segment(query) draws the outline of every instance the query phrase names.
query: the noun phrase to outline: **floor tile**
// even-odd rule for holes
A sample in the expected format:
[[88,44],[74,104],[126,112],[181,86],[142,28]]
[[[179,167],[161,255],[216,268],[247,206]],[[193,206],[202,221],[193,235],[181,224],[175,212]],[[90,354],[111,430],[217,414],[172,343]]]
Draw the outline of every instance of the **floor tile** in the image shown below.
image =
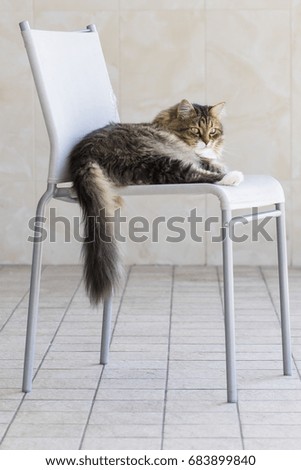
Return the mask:
[[258,438],[252,439],[248,438],[244,440],[245,444],[245,450],[300,450],[301,446],[301,438],[293,439],[282,438],[280,439]]
[[183,438],[179,439],[177,438],[165,439],[163,449],[166,450],[242,450],[242,445],[240,439],[230,438],[223,437],[222,439],[216,438]]
[[85,438],[83,442],[82,448],[87,450],[91,449],[96,450],[94,449],[119,450],[129,450],[127,449],[136,450],[156,450],[160,449],[161,443],[161,439],[159,438],[101,438],[94,438]]
[[126,438],[130,437],[135,438],[155,438],[160,435],[161,429],[161,424],[123,424],[117,423],[119,424],[103,424],[101,425],[89,424],[85,434],[87,439],[92,438]]
[[215,450],[269,449],[301,449],[301,293],[301,269],[290,269],[291,316],[294,363],[292,378],[282,376],[281,335],[279,317],[278,281],[275,268],[239,267],[235,270],[237,373],[239,404],[227,404],[225,350],[221,268],[198,266],[129,266],[129,276],[121,292],[114,298],[111,348],[109,364],[104,367],[99,364],[102,309],[90,309],[81,280],[81,266],[48,266],[43,269],[35,364],[35,376],[32,393],[24,395],[21,389],[30,268],[22,266],[0,268],[1,285],[9,285],[7,290],[0,288],[1,301],[0,316],[0,449],[158,449]]
[[56,438],[42,437],[6,437],[0,448],[3,450],[78,450],[80,443],[80,439],[66,437],[62,438],[54,437]]

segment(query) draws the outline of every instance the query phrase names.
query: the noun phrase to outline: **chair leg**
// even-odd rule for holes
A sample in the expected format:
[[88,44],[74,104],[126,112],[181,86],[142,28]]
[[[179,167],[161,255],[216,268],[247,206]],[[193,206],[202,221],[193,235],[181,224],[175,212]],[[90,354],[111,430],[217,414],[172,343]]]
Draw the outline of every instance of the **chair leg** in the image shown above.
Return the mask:
[[233,403],[237,402],[236,366],[235,341],[235,323],[234,300],[234,286],[233,263],[233,250],[231,236],[231,227],[230,223],[232,215],[230,210],[222,210],[223,251],[223,272],[224,294],[224,310],[225,332],[226,354],[227,389],[227,399],[229,403]]
[[282,339],[283,367],[284,375],[292,375],[291,343],[289,310],[289,297],[288,276],[287,257],[286,238],[285,215],[285,203],[279,203],[275,207],[281,211],[281,215],[276,218],[277,236],[278,262],[279,285],[280,297],[281,321]]
[[[31,391],[32,387],[34,361],[35,345],[36,329],[37,325],[41,272],[42,248],[42,241],[38,239],[41,234],[39,228],[35,225],[31,274],[28,314],[25,351],[23,375],[23,382],[22,391],[26,393]],[[53,196],[55,187],[55,184],[49,184],[46,191],[39,201],[36,212],[36,222],[42,222],[45,212],[46,205]]]
[[110,345],[111,329],[112,307],[112,300],[113,298],[112,295],[106,299],[105,298],[103,309],[102,331],[101,342],[100,364],[104,365],[108,363],[109,349]]

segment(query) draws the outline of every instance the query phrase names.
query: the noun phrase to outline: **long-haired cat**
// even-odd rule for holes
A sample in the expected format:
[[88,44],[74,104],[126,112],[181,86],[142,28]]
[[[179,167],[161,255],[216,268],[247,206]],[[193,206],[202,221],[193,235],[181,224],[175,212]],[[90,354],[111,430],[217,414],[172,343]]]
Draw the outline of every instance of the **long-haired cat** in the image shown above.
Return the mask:
[[106,223],[106,217],[112,216],[116,207],[117,198],[114,192],[114,186],[140,184],[210,183],[237,185],[244,179],[242,173],[236,171],[228,172],[220,160],[223,144],[223,129],[220,117],[225,103],[220,103],[214,106],[205,106],[193,104],[183,99],[179,104],[160,112],[151,123],[131,124],[112,123],[87,135],[75,146],[70,155],[70,169],[73,182],[83,214],[85,233],[85,242],[83,247],[85,284],[91,303],[95,304],[107,297],[118,284],[120,276],[120,263],[117,243],[113,236],[112,224]]

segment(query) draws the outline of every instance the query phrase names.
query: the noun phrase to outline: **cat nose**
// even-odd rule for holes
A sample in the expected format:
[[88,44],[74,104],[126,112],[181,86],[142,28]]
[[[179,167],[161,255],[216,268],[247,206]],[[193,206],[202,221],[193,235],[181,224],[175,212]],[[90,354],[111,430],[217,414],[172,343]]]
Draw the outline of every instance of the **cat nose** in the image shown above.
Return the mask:
[[199,139],[198,145],[199,149],[204,149],[206,147],[206,143],[204,141],[200,140]]

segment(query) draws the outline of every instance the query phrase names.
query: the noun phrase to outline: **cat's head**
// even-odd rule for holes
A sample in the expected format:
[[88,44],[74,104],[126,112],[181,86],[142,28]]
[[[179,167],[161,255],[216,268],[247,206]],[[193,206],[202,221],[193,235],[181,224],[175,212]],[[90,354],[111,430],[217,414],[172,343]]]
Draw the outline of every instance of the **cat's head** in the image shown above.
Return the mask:
[[217,158],[221,156],[223,144],[223,127],[221,121],[221,115],[225,105],[224,102],[211,106],[192,104],[184,98],[180,103],[168,109],[161,111],[155,118],[153,123],[173,133],[191,147],[194,147],[196,152],[200,155],[207,158]]

